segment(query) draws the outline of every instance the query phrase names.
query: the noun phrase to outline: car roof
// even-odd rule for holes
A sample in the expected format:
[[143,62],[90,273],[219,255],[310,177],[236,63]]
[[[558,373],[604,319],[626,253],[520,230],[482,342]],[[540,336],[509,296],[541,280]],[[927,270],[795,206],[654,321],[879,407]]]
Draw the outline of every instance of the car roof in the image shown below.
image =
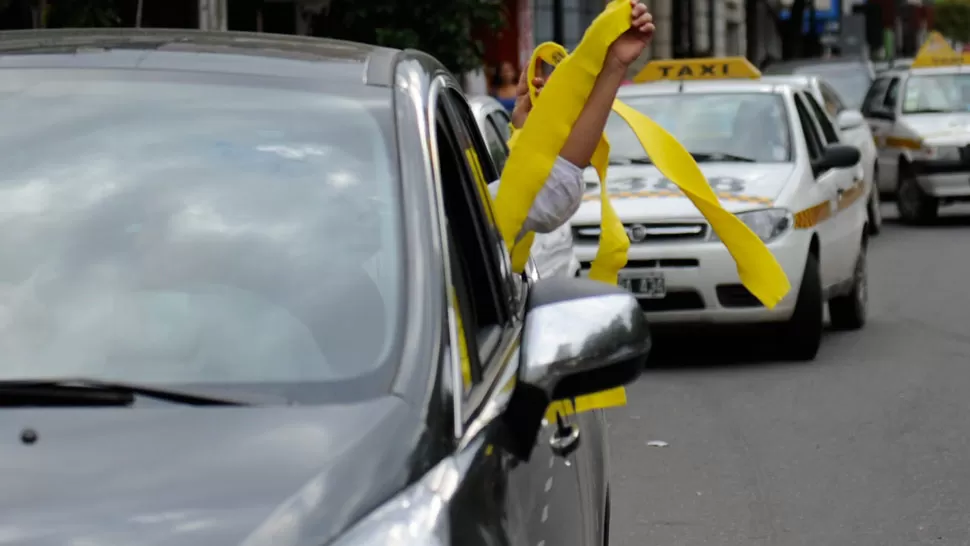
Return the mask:
[[657,95],[665,95],[683,93],[710,93],[714,92],[733,93],[779,93],[784,84],[780,86],[760,80],[736,79],[722,80],[705,81],[701,80],[680,82],[667,80],[654,82],[629,84],[621,87],[618,93],[618,97],[623,98]]
[[[387,48],[344,41],[309,37],[242,32],[214,32],[194,30],[142,29],[47,29],[39,30],[0,31],[0,68],[100,68],[123,69],[162,69],[323,79],[331,83],[356,83],[387,87],[393,83],[393,68],[401,51]],[[232,56],[232,62],[226,62],[226,56]]]
[[819,79],[819,76],[807,74],[773,74],[762,76],[761,81],[768,83],[792,85],[801,88],[807,88],[811,86],[814,80]]

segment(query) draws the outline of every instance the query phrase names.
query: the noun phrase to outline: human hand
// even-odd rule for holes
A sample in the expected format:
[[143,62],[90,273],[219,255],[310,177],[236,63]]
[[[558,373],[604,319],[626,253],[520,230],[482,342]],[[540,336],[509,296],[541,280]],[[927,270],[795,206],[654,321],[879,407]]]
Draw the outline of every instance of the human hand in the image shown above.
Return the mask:
[[631,24],[630,28],[614,41],[610,46],[606,61],[614,67],[625,70],[640,56],[653,37],[655,28],[652,15],[640,0],[629,0],[632,7]]
[[[515,106],[511,115],[511,123],[517,129],[521,129],[533,106],[529,92],[528,79],[528,70],[523,70],[517,86]],[[537,97],[545,84],[545,79],[541,77],[535,77],[532,82],[536,89]]]

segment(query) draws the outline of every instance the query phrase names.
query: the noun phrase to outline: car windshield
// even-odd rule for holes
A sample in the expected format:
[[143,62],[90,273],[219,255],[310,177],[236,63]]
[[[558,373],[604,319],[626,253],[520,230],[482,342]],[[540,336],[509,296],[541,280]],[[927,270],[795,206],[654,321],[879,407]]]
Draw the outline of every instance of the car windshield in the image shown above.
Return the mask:
[[[650,117],[677,138],[698,161],[723,161],[786,162],[791,160],[790,134],[782,96],[770,93],[679,93],[668,95],[655,95],[624,98],[626,104]],[[644,151],[630,127],[617,114],[611,114],[606,129],[611,148],[611,161],[618,163],[643,159]]]
[[958,74],[940,74],[912,75],[906,83],[903,97],[902,110],[904,114],[938,113],[970,112],[970,74],[960,73]]
[[402,255],[397,164],[388,91],[325,85],[310,92],[249,77],[209,76],[159,72],[7,69],[0,80],[0,148],[4,166],[0,180],[0,379],[82,377],[156,384],[219,384],[252,389],[261,384],[354,384],[366,391],[394,376],[389,354],[398,330]]
[[794,72],[799,74],[820,76],[833,86],[848,109],[860,109],[866,94],[872,81],[866,66],[862,64],[835,63],[799,66]]

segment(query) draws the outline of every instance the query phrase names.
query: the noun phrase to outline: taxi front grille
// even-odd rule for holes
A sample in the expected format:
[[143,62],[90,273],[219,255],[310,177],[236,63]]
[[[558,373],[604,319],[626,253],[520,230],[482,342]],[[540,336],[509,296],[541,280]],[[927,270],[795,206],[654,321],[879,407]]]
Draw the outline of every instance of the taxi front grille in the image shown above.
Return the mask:
[[[625,223],[624,227],[632,244],[643,244],[703,240],[707,237],[709,226],[705,223],[693,222],[685,223]],[[600,231],[600,226],[573,226],[573,237],[576,242],[594,243],[599,241]]]

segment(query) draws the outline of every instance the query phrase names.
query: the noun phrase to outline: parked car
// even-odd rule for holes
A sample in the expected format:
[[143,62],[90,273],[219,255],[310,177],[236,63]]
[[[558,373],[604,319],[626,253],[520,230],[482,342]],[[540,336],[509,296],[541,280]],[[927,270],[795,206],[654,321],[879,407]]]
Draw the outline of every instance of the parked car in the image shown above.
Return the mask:
[[[860,166],[863,170],[863,176],[866,185],[865,192],[867,203],[869,234],[878,234],[882,225],[879,190],[875,182],[878,174],[877,152],[872,133],[861,112],[847,107],[837,91],[822,77],[810,75],[767,76],[762,79],[767,83],[780,82],[787,83],[811,94],[817,100],[809,104],[813,108],[820,104],[825,110],[814,112],[818,118],[825,116],[829,118],[830,123],[820,127],[821,133],[826,137],[827,143],[843,142],[857,147],[861,154]],[[824,130],[830,127],[835,128],[836,134],[829,134]]]
[[563,416],[560,423],[543,422],[549,402],[623,385],[639,375],[651,343],[646,321],[633,295],[618,287],[582,279],[514,274],[488,207],[482,205],[479,176],[498,176],[468,105],[451,74],[429,55],[337,41],[234,32],[92,29],[0,32],[4,212],[2,286],[0,428],[11,434],[3,448],[0,527],[14,530],[19,544],[147,544],[281,546],[607,544],[609,501],[606,431],[599,411]]
[[857,110],[861,109],[862,102],[867,90],[875,77],[875,71],[871,61],[860,57],[856,58],[837,57],[833,58],[823,58],[805,59],[775,63],[771,64],[762,72],[766,75],[810,75],[821,76],[833,86],[849,109]]
[[903,70],[909,68],[913,62],[913,58],[901,58],[888,61],[877,61],[873,63],[874,69],[877,76],[890,70]]
[[[580,264],[574,253],[572,229],[568,222],[554,232],[546,234],[537,234],[533,242],[532,256],[541,277],[555,275],[572,277],[579,276]],[[491,157],[500,173],[503,168],[509,153],[507,143],[510,136],[510,120],[507,110],[496,100],[488,95],[469,98],[469,104],[478,125],[483,135]]]

